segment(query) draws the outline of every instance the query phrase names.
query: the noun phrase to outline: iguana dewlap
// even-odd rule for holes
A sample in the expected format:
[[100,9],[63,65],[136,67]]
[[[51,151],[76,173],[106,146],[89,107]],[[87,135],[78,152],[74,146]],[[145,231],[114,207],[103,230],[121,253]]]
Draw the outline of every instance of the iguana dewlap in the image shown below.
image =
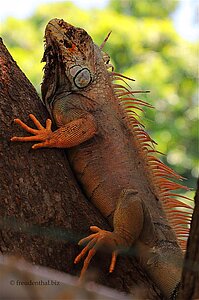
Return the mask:
[[78,181],[89,199],[109,221],[113,228],[113,232],[103,230],[95,226],[91,227],[92,234],[78,242],[86,245],[75,260],[76,264],[85,256],[81,277],[88,267],[90,261],[98,249],[102,247],[109,247],[112,252],[112,259],[110,267],[110,273],[114,269],[117,255],[125,248],[135,247],[139,261],[166,297],[170,297],[180,280],[183,255],[177,240],[175,231],[180,238],[181,246],[187,234],[186,224],[190,218],[190,213],[184,213],[178,208],[186,205],[175,199],[175,194],[171,191],[184,187],[167,178],[181,178],[156,158],[152,140],[144,130],[136,117],[136,110],[141,105],[148,104],[133,97],[135,93],[127,88],[115,83],[115,80],[123,80],[123,76],[109,70],[109,59],[93,41],[86,31],[75,27],[59,19],[53,19],[48,23],[45,33],[46,46],[43,61],[46,62],[44,78],[42,85],[42,93],[43,101],[57,127],[55,131],[51,131],[51,120],[46,120],[46,128],[42,126],[35,116],[30,115],[37,129],[30,128],[19,119],[14,121],[34,136],[22,137],[13,137],[11,141],[38,141],[32,148],[50,147],[67,148],[69,161]]

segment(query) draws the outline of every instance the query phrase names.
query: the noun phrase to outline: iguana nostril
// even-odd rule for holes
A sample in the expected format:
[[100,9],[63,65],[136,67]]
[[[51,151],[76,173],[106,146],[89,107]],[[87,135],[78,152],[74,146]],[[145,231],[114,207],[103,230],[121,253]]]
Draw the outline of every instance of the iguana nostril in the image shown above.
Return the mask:
[[63,41],[65,42],[63,42],[66,48],[72,48],[72,44],[70,43],[66,40]]

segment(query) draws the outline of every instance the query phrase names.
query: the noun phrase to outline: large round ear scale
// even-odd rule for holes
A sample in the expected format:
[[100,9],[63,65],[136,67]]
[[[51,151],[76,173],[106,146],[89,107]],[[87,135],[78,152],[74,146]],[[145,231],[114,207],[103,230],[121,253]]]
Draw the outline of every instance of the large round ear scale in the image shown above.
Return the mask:
[[77,73],[74,78],[74,82],[77,87],[80,88],[84,88],[88,86],[90,84],[91,80],[92,80],[90,71],[86,68],[84,68],[77,72]]

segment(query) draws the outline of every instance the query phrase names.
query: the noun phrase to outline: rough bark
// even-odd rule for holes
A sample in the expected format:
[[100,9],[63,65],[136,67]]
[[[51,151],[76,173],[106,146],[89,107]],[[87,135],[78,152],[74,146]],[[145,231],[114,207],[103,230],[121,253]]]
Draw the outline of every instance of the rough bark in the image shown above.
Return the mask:
[[199,299],[199,253],[198,249],[199,243],[199,180],[198,178],[197,192],[196,190],[195,201],[195,206],[192,219],[190,233],[187,245],[187,248],[182,275],[181,284],[181,288],[179,296],[179,299],[182,300]]
[[[31,143],[10,143],[10,137],[23,134],[20,128],[12,122],[14,118],[19,117],[30,125],[32,125],[28,117],[29,113],[34,113],[43,124],[48,115],[34,88],[18,67],[0,40],[0,116],[1,120],[0,153],[0,180],[1,184],[0,199],[0,249],[3,254],[12,254],[20,256],[35,264],[46,266],[75,275],[79,273],[82,264],[76,266],[72,263],[80,248],[76,245],[79,238],[88,234],[90,225],[96,225],[109,230],[109,226],[106,221],[89,201],[85,198],[70,169],[64,150],[50,149],[31,150]],[[159,299],[159,293],[145,273],[141,269],[135,259],[131,257],[119,257],[115,273],[110,275],[107,273],[110,256],[102,253],[96,255],[89,268],[94,270],[97,282],[128,293],[133,289],[145,288],[145,297],[151,299]]]

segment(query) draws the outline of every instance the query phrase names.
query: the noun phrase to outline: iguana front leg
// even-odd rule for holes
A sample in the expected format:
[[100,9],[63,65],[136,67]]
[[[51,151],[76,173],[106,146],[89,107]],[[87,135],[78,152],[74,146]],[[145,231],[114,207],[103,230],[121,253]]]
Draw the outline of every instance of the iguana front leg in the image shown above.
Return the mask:
[[46,128],[41,125],[41,124],[34,115],[30,114],[29,116],[32,120],[37,128],[38,129],[34,129],[28,126],[23,122],[19,119],[15,119],[14,122],[18,124],[26,131],[34,135],[33,136],[19,137],[12,137],[10,141],[18,141],[22,142],[31,141],[41,141],[41,142],[33,145],[32,148],[35,149],[43,147],[47,147],[68,148],[78,145],[94,136],[94,134],[98,131],[93,117],[91,114],[87,114],[83,117],[74,120],[64,125],[53,132],[51,128],[52,123],[50,119],[46,119]]
[[87,257],[85,258],[83,267],[81,271],[80,279],[82,278],[86,271],[89,265],[90,261],[96,252],[100,248],[109,248],[110,251],[112,251],[112,256],[111,263],[109,268],[109,272],[113,272],[115,265],[117,256],[122,250],[127,249],[136,242],[142,231],[144,220],[144,216],[143,203],[139,196],[138,192],[132,189],[123,190],[119,198],[118,204],[116,210],[114,214],[113,226],[114,228],[113,232],[102,230],[96,226],[90,226],[91,231],[96,232],[79,241],[79,245],[87,243],[87,244],[81,252],[75,259],[74,263],[78,263],[87,253]]

